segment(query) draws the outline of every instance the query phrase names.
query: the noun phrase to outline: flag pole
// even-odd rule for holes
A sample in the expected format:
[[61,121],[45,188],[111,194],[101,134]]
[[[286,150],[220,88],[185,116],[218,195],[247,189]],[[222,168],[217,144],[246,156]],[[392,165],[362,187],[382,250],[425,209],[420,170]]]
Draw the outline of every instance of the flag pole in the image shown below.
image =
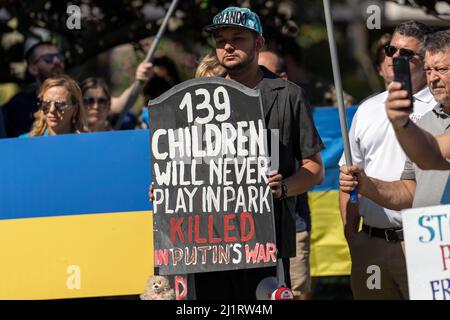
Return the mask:
[[[330,50],[332,65],[333,74],[337,97],[339,114],[341,133],[343,141],[345,160],[347,165],[352,166],[352,160],[348,132],[347,120],[346,119],[344,102],[343,97],[343,91],[339,63],[334,34],[333,22],[331,12],[330,4],[329,0],[323,0],[324,9],[328,39]],[[358,203],[358,193],[356,188],[350,193],[350,203]]]
[[[174,11],[179,0],[173,0],[156,35],[146,56],[143,62],[151,62],[153,58],[154,54],[164,32],[165,32],[168,22]],[[119,129],[127,113],[132,107],[136,101],[144,83],[139,80],[135,80],[130,94],[127,100],[123,109],[120,114],[115,127],[115,131]]]

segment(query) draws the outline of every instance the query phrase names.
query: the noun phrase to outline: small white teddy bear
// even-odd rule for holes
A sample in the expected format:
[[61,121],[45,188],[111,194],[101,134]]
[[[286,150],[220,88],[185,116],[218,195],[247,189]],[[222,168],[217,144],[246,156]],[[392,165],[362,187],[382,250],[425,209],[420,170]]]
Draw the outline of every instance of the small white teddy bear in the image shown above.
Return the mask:
[[168,277],[162,276],[151,276],[147,284],[146,289],[144,293],[140,295],[140,300],[175,300],[175,293],[173,288],[171,288],[170,283]]

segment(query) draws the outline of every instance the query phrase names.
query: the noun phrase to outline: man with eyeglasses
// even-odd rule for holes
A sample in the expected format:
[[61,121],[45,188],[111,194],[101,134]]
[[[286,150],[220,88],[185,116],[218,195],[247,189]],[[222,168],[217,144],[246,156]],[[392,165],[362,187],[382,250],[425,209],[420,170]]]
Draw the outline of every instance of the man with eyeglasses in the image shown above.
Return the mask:
[[[406,266],[403,248],[402,219],[399,211],[389,209],[378,204],[361,194],[358,204],[350,204],[349,199],[349,194],[340,189],[339,194],[340,208],[343,221],[345,234],[349,247],[352,260],[351,283],[354,299],[409,299],[407,280]],[[370,176],[383,181],[395,181],[400,179],[406,157],[396,138],[385,111],[385,103],[388,97],[388,90],[364,101],[359,107],[354,117],[349,134],[353,164],[364,170]],[[385,60],[387,64],[386,77],[389,82],[393,82],[393,58],[402,55],[408,57],[409,61],[414,102],[414,111],[410,116],[411,120],[415,122],[425,113],[431,110],[436,103],[426,85],[423,56],[420,50],[426,36],[432,32],[426,25],[413,21],[409,21],[396,26],[390,44],[385,47]],[[340,160],[341,172],[346,170],[344,157]],[[362,232],[358,232],[362,216]],[[372,270],[380,270],[374,276]],[[376,281],[370,280],[371,275]]]
[[4,117],[6,137],[16,137],[22,134],[29,132],[34,120],[34,113],[38,110],[37,101],[37,96],[36,92],[41,83],[50,77],[56,76],[65,73],[64,55],[54,45],[48,42],[40,42],[33,45],[25,52],[25,56],[27,63],[27,72],[36,80],[33,84],[23,91],[18,94],[2,107]]
[[64,54],[60,52],[60,50],[53,45],[49,43],[40,43],[35,47],[30,49],[27,54],[28,70],[31,75],[40,83],[44,81],[48,78],[57,76],[64,73],[65,69],[65,63]]

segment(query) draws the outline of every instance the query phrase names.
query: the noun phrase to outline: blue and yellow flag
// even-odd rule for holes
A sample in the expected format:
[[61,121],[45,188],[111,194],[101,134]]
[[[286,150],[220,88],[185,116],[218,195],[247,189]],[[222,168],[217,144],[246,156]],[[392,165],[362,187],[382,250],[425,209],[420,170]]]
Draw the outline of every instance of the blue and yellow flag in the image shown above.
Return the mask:
[[[311,236],[311,250],[310,259],[312,276],[328,276],[349,275],[351,266],[349,251],[344,235],[342,221],[340,216],[338,194],[338,187],[339,169],[338,162],[343,152],[343,148],[338,109],[334,107],[322,107],[314,109],[313,114],[315,124],[320,135],[326,147],[322,154],[325,170],[325,178],[323,182],[308,193],[311,212],[311,221],[312,225]],[[346,109],[347,122],[349,126],[356,111],[356,107]]]
[[148,147],[149,136],[147,131],[116,132],[0,140],[0,299],[41,299],[138,294],[143,292],[148,278],[153,273],[152,238],[153,224],[150,204],[148,200],[148,190],[150,179],[150,155]]

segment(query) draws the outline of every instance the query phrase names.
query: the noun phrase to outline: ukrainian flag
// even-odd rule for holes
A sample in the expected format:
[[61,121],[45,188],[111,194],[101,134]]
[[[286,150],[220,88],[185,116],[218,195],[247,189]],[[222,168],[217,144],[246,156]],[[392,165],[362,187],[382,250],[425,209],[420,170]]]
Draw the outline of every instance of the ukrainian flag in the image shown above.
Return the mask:
[[[334,107],[320,107],[314,109],[313,116],[316,127],[326,147],[322,154],[325,170],[325,179],[321,184],[313,188],[308,194],[311,213],[311,222],[312,226],[311,235],[311,250],[310,259],[312,276],[327,276],[350,275],[351,263],[348,247],[344,236],[343,227],[340,215],[338,196],[338,184],[339,170],[338,163],[343,151],[343,146],[340,128],[338,109]],[[346,108],[347,121],[349,126],[356,111],[357,107]]]
[[[153,273],[153,227],[151,205],[148,201],[148,188],[151,180],[150,165],[149,132],[144,131],[126,131],[0,140],[0,284],[0,299],[47,299],[138,294],[144,291],[148,277]],[[327,148],[322,154],[326,169],[325,181],[308,194],[312,215],[311,271],[313,276],[344,275],[350,273],[350,259],[342,228],[338,206],[337,185],[338,171],[337,164],[342,152],[342,147],[337,108],[317,108],[314,112],[314,119],[319,132]],[[351,120],[356,108],[347,109],[347,116]]]
[[115,132],[0,140],[0,299],[44,299],[138,294],[143,292],[148,278],[153,272],[153,244],[152,240],[153,226],[151,208],[148,198],[148,188],[151,180],[150,167],[149,131],[122,131]]

